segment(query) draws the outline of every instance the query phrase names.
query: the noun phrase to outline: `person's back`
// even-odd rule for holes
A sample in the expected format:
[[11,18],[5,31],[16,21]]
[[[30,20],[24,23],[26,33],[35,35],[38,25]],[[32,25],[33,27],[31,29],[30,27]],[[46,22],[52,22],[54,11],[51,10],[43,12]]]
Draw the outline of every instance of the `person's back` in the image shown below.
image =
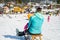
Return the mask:
[[41,29],[44,19],[44,18],[41,13],[41,8],[37,8],[37,12],[33,14],[35,15],[31,16],[28,24],[28,28],[29,30],[28,31],[32,34],[40,34],[41,33]]
[[41,29],[44,18],[43,17],[40,13],[36,12],[38,13],[35,13],[32,17],[31,15],[30,21],[28,26],[29,28],[29,32],[33,34],[40,34],[41,33]]

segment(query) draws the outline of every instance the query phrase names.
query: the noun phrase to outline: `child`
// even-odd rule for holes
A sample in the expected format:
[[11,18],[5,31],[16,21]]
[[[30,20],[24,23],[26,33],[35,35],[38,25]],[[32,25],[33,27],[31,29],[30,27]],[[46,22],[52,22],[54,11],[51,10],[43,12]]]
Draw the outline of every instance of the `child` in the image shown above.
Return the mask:
[[50,21],[50,17],[49,15],[47,21],[49,22]]
[[28,23],[24,26],[24,30],[25,31],[21,32],[17,29],[16,30],[17,36],[21,36],[25,35],[28,28]]
[[24,31],[26,31],[28,28],[28,22],[24,27]]
[[27,17],[28,17],[29,20],[30,18],[33,14],[33,12],[29,13],[28,13]]

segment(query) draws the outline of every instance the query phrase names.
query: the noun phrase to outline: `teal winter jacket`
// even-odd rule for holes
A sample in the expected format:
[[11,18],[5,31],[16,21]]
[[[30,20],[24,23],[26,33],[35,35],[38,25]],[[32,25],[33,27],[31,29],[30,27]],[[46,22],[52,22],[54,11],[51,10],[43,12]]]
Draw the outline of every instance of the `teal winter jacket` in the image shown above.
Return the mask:
[[42,26],[44,19],[44,18],[41,13],[37,12],[38,13],[34,13],[34,15],[30,17],[30,19],[28,25],[29,30],[28,31],[33,34],[40,34],[41,32]]

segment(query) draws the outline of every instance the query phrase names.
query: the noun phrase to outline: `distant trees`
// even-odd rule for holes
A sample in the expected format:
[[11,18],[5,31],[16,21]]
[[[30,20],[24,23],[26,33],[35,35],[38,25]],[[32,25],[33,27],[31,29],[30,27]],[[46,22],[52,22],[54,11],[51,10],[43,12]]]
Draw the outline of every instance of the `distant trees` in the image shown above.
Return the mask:
[[16,0],[16,2],[21,4],[22,2],[22,0]]
[[0,3],[6,3],[12,1],[16,1],[14,0],[0,0]]
[[[4,3],[12,1],[19,3],[25,2],[23,3],[31,1],[29,0],[0,0],[0,3]],[[38,2],[43,1],[45,0],[30,0],[33,2]],[[51,0],[49,1],[58,2],[56,3],[60,4],[60,0]]]
[[57,0],[57,3],[60,4],[60,0]]
[[0,3],[3,3],[4,1],[5,0],[0,0]]

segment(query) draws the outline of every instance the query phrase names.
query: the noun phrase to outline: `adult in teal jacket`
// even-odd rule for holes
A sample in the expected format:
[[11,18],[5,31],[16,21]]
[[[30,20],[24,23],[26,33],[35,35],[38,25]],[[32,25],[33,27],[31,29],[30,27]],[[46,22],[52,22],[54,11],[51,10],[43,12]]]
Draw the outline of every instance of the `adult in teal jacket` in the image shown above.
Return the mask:
[[34,14],[34,15],[30,17],[29,22],[27,25],[28,25],[28,30],[21,32],[20,32],[17,30],[18,31],[17,34],[19,36],[27,34],[25,33],[29,34],[27,33],[34,34],[41,34],[42,25],[44,21],[44,18],[42,14],[41,13],[41,8],[37,8],[37,12],[35,13]]
[[28,24],[28,27],[29,31],[28,29],[29,33],[34,34],[41,34],[41,30],[43,22],[44,22],[44,18],[42,14],[41,13],[41,8],[37,8],[37,12],[33,14],[35,15],[31,16]]

